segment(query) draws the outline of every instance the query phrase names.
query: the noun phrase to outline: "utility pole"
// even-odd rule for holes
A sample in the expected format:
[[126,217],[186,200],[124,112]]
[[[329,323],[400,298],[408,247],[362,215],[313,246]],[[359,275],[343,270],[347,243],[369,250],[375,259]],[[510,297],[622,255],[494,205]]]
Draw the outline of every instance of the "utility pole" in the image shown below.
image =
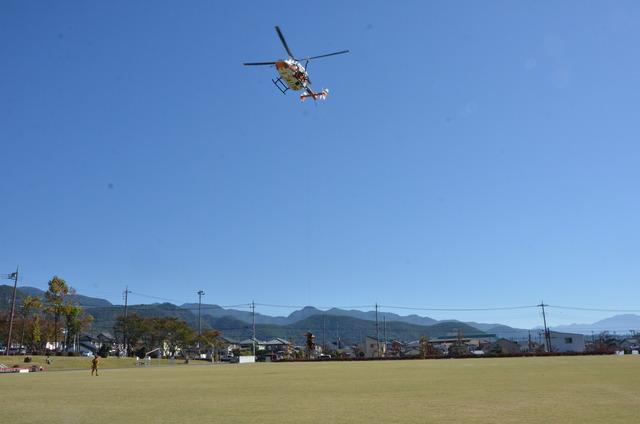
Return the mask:
[[384,355],[386,358],[387,344],[386,318],[386,315],[383,315],[383,319],[384,337]]
[[14,279],[14,285],[12,299],[12,304],[10,316],[10,320],[8,332],[8,336],[6,350],[6,354],[9,355],[11,347],[12,339],[12,330],[15,312],[15,308],[17,287],[19,268],[17,267],[15,272],[9,275],[9,279]]
[[380,355],[380,351],[379,332],[378,313],[378,305],[376,301],[375,308],[376,328],[376,332],[377,352],[377,356],[379,359]]
[[543,303],[545,302],[541,301],[541,304],[537,305],[537,306],[541,307],[542,311],[544,328],[545,342],[546,348],[546,352],[551,352],[551,340],[549,331],[547,325],[546,321],[545,306],[550,306]]
[[340,321],[336,320],[336,330],[337,348],[339,349],[341,348],[340,344],[339,329],[339,322]]
[[255,358],[256,350],[256,337],[255,316],[255,304],[253,300],[251,304],[252,310],[252,326],[253,332],[252,347],[253,355]]
[[327,353],[326,352],[326,337],[325,339],[326,324],[325,319],[326,315],[323,314],[323,354]]
[[127,285],[124,292],[123,291],[124,301],[124,325],[123,334],[124,332],[123,338],[125,354],[125,356],[128,356],[128,322],[127,318],[128,314],[128,294],[132,292],[128,289]]

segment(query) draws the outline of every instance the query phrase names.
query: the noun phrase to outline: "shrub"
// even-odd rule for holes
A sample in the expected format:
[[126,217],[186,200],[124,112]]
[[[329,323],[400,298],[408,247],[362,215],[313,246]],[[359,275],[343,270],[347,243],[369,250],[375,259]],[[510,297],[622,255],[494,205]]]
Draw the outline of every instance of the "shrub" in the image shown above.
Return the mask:
[[28,363],[32,362],[32,358],[30,356],[26,356],[24,359],[25,364],[26,363]]
[[148,349],[144,346],[135,351],[135,356],[139,357],[140,358],[144,358],[147,350]]
[[110,349],[108,345],[104,344],[103,344],[97,352],[98,355],[103,358],[107,358],[109,355],[109,351]]

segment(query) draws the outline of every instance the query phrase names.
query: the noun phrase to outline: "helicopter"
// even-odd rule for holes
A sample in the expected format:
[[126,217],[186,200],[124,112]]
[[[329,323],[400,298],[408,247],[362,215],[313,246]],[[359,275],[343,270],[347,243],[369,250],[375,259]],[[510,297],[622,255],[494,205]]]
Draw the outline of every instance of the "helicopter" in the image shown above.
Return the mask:
[[[300,95],[300,100],[304,101],[308,98],[315,100],[320,99],[325,100],[330,90],[324,89],[318,92],[312,90],[307,68],[309,61],[325,57],[349,53],[349,50],[345,50],[317,56],[307,57],[303,59],[296,59],[289,47],[279,27],[275,25],[275,29],[289,57],[288,59],[284,59],[268,62],[262,62],[244,63],[245,66],[275,66],[279,74],[279,78],[271,80],[277,88],[284,94],[290,89],[295,91],[304,90],[303,94]],[[301,64],[304,60],[304,66]]]

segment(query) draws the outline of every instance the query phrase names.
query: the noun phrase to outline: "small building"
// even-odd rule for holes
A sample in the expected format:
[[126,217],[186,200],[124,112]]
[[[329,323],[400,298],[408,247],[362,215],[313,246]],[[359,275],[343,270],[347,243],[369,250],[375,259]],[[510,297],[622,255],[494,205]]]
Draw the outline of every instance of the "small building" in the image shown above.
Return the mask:
[[264,346],[267,354],[271,357],[272,360],[279,360],[291,357],[292,353],[292,344],[288,341],[284,339],[280,338],[275,338],[264,342]]
[[407,348],[407,344],[402,342],[402,341],[393,339],[389,344],[388,342],[387,351],[387,356],[390,357],[395,357],[397,358],[402,357]]
[[247,338],[238,342],[239,346],[243,349],[253,349],[254,344],[256,352],[265,349],[265,342],[260,340],[256,338]]
[[585,344],[584,335],[575,333],[562,333],[553,331],[549,331],[550,338],[551,352],[585,352]]
[[366,358],[373,358],[384,357],[386,353],[386,349],[385,342],[374,337],[369,336],[365,336],[362,342],[358,346],[359,356]]
[[481,346],[488,344],[492,344],[496,339],[496,334],[481,333],[475,334],[456,334],[452,333],[444,336],[436,336],[429,339],[429,343],[433,349],[446,356],[446,355],[454,357],[467,355],[474,351],[481,350]]
[[494,342],[485,344],[481,346],[485,353],[500,354],[518,354],[522,352],[522,346],[515,341],[504,338],[500,338]]

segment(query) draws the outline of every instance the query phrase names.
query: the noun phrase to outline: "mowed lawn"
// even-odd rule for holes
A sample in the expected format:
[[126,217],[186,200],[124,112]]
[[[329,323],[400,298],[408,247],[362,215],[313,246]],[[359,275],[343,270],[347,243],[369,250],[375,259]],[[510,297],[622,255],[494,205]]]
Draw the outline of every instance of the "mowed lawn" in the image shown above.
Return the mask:
[[[33,362],[27,363],[24,362],[25,355],[19,356],[0,356],[0,363],[9,366],[17,365],[22,368],[28,368],[34,365],[53,371],[66,370],[90,369],[93,357],[77,357],[55,356],[50,356],[50,364],[46,364],[46,356],[30,356]],[[105,369],[118,368],[133,368],[137,366],[135,358],[127,358],[109,357],[107,358],[100,358],[100,367]],[[153,365],[168,365],[170,361],[163,359],[151,359]],[[172,364],[183,364],[184,360],[174,360]]]
[[598,357],[571,357],[351,362],[275,363],[179,366],[103,370],[98,378],[89,376],[89,370],[0,375],[0,411],[3,423],[18,423],[288,423],[308,422],[371,423],[443,423],[521,423],[525,422],[586,423],[637,422],[640,416],[640,356],[602,356]]

